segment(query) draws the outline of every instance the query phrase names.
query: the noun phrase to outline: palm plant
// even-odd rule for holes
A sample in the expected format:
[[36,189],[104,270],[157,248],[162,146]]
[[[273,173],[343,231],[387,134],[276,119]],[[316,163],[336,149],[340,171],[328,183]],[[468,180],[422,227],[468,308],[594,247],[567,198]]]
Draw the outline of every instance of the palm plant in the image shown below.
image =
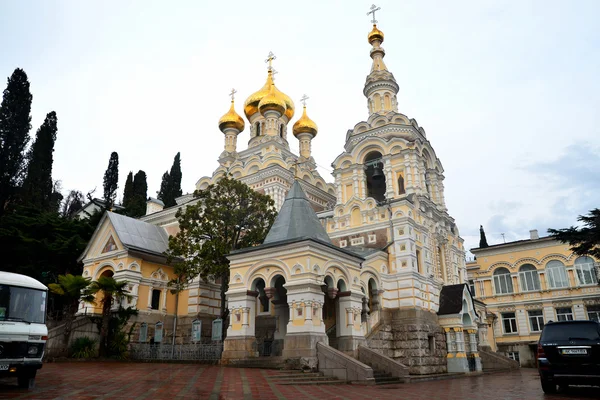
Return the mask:
[[91,279],[78,275],[67,274],[58,276],[58,283],[52,283],[48,285],[51,292],[63,297],[64,301],[63,313],[64,313],[64,337],[63,339],[66,346],[68,343],[75,314],[78,308],[79,301],[93,302],[94,297],[87,292]]
[[109,344],[107,343],[111,316],[111,311],[114,299],[122,300],[124,298],[129,300],[133,297],[128,294],[127,283],[122,281],[118,282],[114,278],[105,276],[100,276],[97,281],[92,282],[87,291],[87,293],[91,295],[102,294],[101,304],[102,306],[102,316],[100,332],[100,338],[99,355],[102,357],[106,357],[108,353]]

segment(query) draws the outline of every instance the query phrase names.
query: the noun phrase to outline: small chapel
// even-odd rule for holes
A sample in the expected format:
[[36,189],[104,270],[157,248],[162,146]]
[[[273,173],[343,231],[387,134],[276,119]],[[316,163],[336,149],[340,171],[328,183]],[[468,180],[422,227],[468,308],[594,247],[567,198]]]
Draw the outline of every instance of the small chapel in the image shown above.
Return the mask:
[[[292,124],[297,111],[293,100],[274,83],[272,61],[276,58],[270,52],[264,85],[243,102],[244,119],[237,111],[233,93],[229,110],[217,121],[224,138],[224,148],[218,158],[219,166],[211,175],[198,179],[195,189],[204,189],[227,175],[272,198],[279,213],[263,244],[230,253],[230,283],[226,294],[229,316],[221,361],[232,365],[248,359],[271,356],[292,360],[310,368],[319,368],[319,351],[330,349],[360,361],[363,354],[379,355],[405,366],[408,373],[418,375],[482,370],[479,353],[480,329],[488,326],[468,288],[464,244],[454,219],[449,215],[444,198],[444,170],[423,128],[413,119],[398,111],[399,85],[385,63],[384,36],[374,17],[367,38],[372,65],[363,86],[367,117],[348,130],[339,155],[332,160],[332,183],[320,176],[310,147],[318,135],[318,126],[309,116],[305,95],[299,118]],[[126,302],[139,310],[140,329],[132,340],[146,343],[160,324],[160,339],[174,336],[179,344],[194,340],[192,321],[204,321],[203,330],[218,316],[220,304],[219,284],[196,279],[176,301],[167,284],[172,272],[165,259],[169,236],[178,232],[177,210],[197,201],[190,193],[179,198],[175,207],[165,208],[161,201],[150,198],[145,216],[137,220],[107,211],[82,257],[85,276],[95,279],[103,275],[128,282],[132,299]],[[250,132],[247,147],[242,149],[237,140],[244,131]],[[81,303],[80,313],[100,312],[95,305]],[[174,315],[181,321],[176,332],[168,332]],[[289,141],[299,140],[299,155],[291,152]]]

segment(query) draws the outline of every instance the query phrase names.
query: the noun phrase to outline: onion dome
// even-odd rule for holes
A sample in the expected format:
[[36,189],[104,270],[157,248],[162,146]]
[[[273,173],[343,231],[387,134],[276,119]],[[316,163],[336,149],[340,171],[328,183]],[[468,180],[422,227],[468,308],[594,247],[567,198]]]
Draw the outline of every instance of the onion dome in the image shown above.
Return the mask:
[[299,137],[297,136],[303,133],[308,133],[315,137],[317,133],[318,129],[316,123],[310,119],[307,115],[306,110],[306,106],[304,106],[303,111],[301,118],[296,121],[293,126],[293,132],[294,136]]
[[383,44],[384,36],[383,32],[378,29],[376,25],[377,24],[373,24],[373,28],[371,32],[368,35],[368,42],[372,45],[374,41],[378,41]]
[[280,115],[284,115],[286,109],[286,105],[284,100],[279,94],[275,92],[275,87],[272,85],[270,88],[269,93],[261,99],[258,105],[258,109],[260,113],[264,116],[267,111],[277,111]]
[[229,111],[220,118],[219,123],[219,128],[224,134],[226,129],[235,129],[239,132],[244,131],[245,123],[241,116],[236,113],[234,107],[234,102],[232,99],[231,104]]
[[247,118],[249,119],[258,112],[258,105],[263,98],[268,95],[271,87],[273,87],[275,96],[280,97],[285,104],[286,108],[285,113],[281,113],[286,115],[289,121],[293,118],[295,111],[295,107],[293,102],[290,97],[277,89],[274,84],[271,70],[269,70],[266,82],[262,88],[248,97],[244,104],[244,112]]

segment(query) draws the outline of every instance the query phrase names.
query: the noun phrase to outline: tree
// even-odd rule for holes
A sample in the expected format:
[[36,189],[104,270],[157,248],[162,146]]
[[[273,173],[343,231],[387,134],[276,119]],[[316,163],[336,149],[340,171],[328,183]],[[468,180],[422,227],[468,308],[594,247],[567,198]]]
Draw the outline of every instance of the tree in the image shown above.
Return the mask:
[[111,210],[115,202],[116,198],[116,194],[118,187],[118,167],[119,161],[117,152],[112,152],[110,157],[108,166],[106,171],[105,171],[103,184],[104,188],[104,209]]
[[133,174],[131,170],[128,175],[126,180],[124,189],[123,196],[122,206],[125,207],[125,211],[127,214],[128,208],[130,206],[132,202],[133,198]]
[[157,198],[161,200],[162,200],[165,205],[166,208],[167,206],[167,199],[169,199],[171,190],[171,179],[168,171],[165,171],[165,172],[162,177],[161,184],[159,192],[157,192]]
[[482,225],[480,225],[480,237],[479,248],[484,248],[489,247],[486,236],[485,232]]
[[129,205],[129,210],[127,214],[131,217],[136,218],[140,217],[144,215],[146,210],[147,190],[147,184],[146,175],[144,171],[140,170],[135,175],[133,180],[132,191],[133,194],[131,203]]
[[64,332],[64,344],[68,345],[71,332],[72,323],[80,301],[92,302],[95,298],[86,291],[90,284],[90,279],[79,275],[66,274],[66,275],[58,275],[58,283],[52,283],[48,285],[51,292],[63,298],[64,299],[63,308],[63,314],[65,323]]
[[182,195],[181,184],[182,175],[181,170],[181,166],[180,153],[178,152],[175,157],[170,172],[166,171],[163,175],[160,189],[158,193],[158,199],[162,200],[166,207],[170,207],[176,205],[175,199]]
[[17,68],[9,78],[7,86],[3,93],[3,98],[0,108],[0,217],[4,214],[7,205],[11,202],[22,179],[25,162],[25,156],[24,151],[29,140],[29,132],[31,128],[31,118],[30,114],[32,98],[30,91],[30,85],[26,73],[21,69]]
[[581,228],[573,226],[565,229],[548,229],[549,234],[557,240],[563,243],[567,243],[571,246],[571,250],[577,255],[582,256],[593,256],[596,260],[600,259],[600,209],[597,208],[590,211],[588,215],[580,215],[577,220],[583,223]]
[[21,198],[23,203],[31,207],[45,211],[54,211],[58,208],[54,197],[56,197],[52,177],[53,155],[57,132],[57,114],[53,111],[48,113],[43,123],[37,132],[35,140],[27,156],[28,161],[27,172],[21,191]]
[[254,246],[262,243],[275,219],[277,213],[274,209],[274,202],[270,197],[256,192],[240,181],[226,177],[202,190],[197,191],[193,194],[199,201],[195,204],[179,210],[176,215],[181,230],[176,235],[169,238],[168,261],[174,268],[176,275],[193,278],[199,275],[203,280],[213,280],[220,283],[221,299],[220,317],[224,320],[228,317],[225,305],[225,294],[228,289],[229,275],[229,261],[226,256],[234,250]]
[[71,190],[67,196],[67,198],[63,201],[60,213],[62,217],[67,218],[71,218],[79,211],[83,208],[84,204],[84,196],[82,192],[75,190]]
[[128,294],[127,286],[127,282],[117,282],[114,278],[105,276],[100,276],[97,281],[92,282],[85,294],[87,295],[100,295],[101,297],[100,303],[102,307],[102,318],[100,332],[100,340],[99,353],[101,357],[105,357],[108,355],[108,351],[110,344],[108,341],[110,322],[112,314],[113,299],[116,299],[120,301],[123,299],[130,299],[133,297]]

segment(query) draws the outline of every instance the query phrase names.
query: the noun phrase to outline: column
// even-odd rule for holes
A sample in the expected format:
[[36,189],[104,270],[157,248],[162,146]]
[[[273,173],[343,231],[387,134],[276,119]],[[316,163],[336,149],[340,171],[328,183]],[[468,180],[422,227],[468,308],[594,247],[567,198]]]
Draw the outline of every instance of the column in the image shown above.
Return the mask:
[[336,191],[337,195],[336,204],[342,204],[343,201],[342,196],[342,194],[341,173],[339,172],[338,171],[335,175],[335,181]]
[[163,312],[167,312],[167,291],[169,291],[165,288],[164,287],[161,293],[162,300],[161,301],[162,307],[161,307]]
[[352,180],[353,178],[353,191],[355,197],[360,198],[359,189],[358,174],[358,170],[355,168],[353,171]]
[[360,192],[360,198],[364,200],[367,196],[366,181],[366,175],[365,171],[362,167],[359,171]]
[[240,289],[234,292],[230,291],[227,292],[228,306],[230,313],[230,324],[227,331],[227,337],[224,342],[224,349],[222,355],[222,361],[227,364],[228,360],[239,359],[244,359],[258,357],[258,353],[256,343],[255,330],[256,298],[259,292],[248,291]]
[[391,161],[389,157],[387,157],[384,161],[384,171],[386,179],[386,193],[385,195],[386,199],[392,199],[394,196],[393,176],[392,172]]
[[342,351],[350,355],[356,356],[357,352],[358,346],[365,343],[364,335],[361,328],[360,317],[360,313],[362,309],[362,304],[363,292],[346,291],[338,293],[339,317],[337,323],[339,335],[338,340],[338,350]]

